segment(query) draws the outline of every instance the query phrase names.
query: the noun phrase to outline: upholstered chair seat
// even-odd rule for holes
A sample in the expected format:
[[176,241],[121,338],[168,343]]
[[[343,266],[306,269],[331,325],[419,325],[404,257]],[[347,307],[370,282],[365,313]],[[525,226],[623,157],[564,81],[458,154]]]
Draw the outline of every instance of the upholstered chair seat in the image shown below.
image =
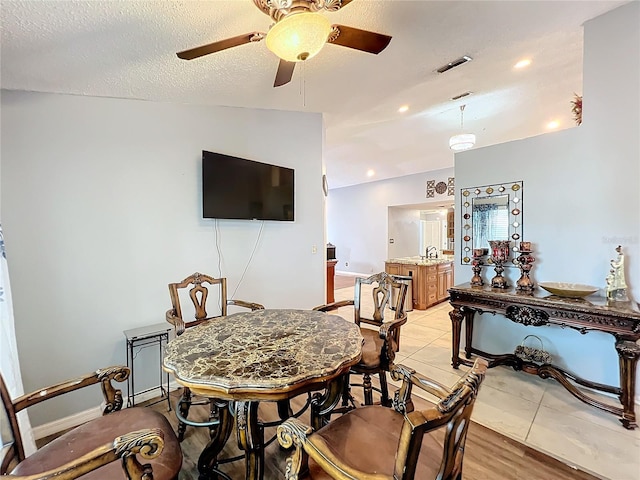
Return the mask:
[[[167,419],[160,413],[147,408],[128,408],[98,418],[75,428],[50,442],[26,458],[12,471],[12,475],[34,475],[58,467],[62,464],[91,452],[95,449],[131,431],[158,428],[164,433],[164,443],[163,454],[148,461],[152,467],[154,479],[173,479],[180,470],[182,462],[181,447],[176,437],[172,435],[173,429]],[[124,478],[121,462],[112,462],[81,477],[83,480],[114,479]]]
[[[315,480],[341,479],[402,480],[461,480],[466,439],[474,403],[488,366],[485,360],[477,359],[472,369],[449,389],[423,375],[401,365],[392,366],[391,374],[394,379],[402,379],[402,383],[394,398],[393,408],[377,405],[366,405],[349,411],[316,431],[292,417],[278,427],[277,433],[280,446],[293,449],[285,474],[287,480],[309,478]],[[424,410],[415,410],[411,396],[412,388],[419,388],[438,398],[437,403]]]
[[[180,445],[171,425],[162,414],[149,408],[135,407],[122,410],[123,402],[121,390],[114,387],[112,381],[125,382],[130,374],[129,367],[112,366],[52,385],[12,399],[4,380],[0,374],[0,435],[3,447],[0,451],[0,474],[2,478],[54,479],[69,480],[77,478],[99,480],[125,479],[130,480],[177,480],[181,469],[183,457]],[[18,413],[44,401],[99,383],[104,397],[104,415],[88,421],[67,431],[26,457],[19,426]]]

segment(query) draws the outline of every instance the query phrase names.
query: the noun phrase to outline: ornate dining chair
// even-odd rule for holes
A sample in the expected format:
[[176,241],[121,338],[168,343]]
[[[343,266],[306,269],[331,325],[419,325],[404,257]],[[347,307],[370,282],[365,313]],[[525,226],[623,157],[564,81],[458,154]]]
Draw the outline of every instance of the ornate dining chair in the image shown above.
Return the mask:
[[[265,307],[260,304],[227,298],[227,287],[226,278],[216,278],[196,272],[180,282],[168,284],[172,304],[172,308],[166,312],[166,320],[174,326],[176,336],[181,335],[186,329],[207,321],[227,316],[229,306],[235,306],[253,310],[261,310]],[[185,386],[176,411],[178,422],[178,440],[183,441],[187,425],[209,427],[213,436],[217,423],[217,411],[219,407],[214,399],[210,399],[194,402],[190,389]],[[208,402],[210,406],[210,422],[191,422],[187,417],[192,404],[203,404]],[[192,317],[183,313],[188,307],[192,308]],[[181,297],[186,300],[181,303]],[[190,299],[190,304],[186,299]]]
[[[133,480],[169,480],[178,479],[183,459],[180,445],[167,419],[160,413],[148,408],[134,407],[121,410],[123,402],[121,390],[113,388],[112,381],[124,382],[129,374],[129,368],[121,366],[107,368],[12,399],[0,374],[0,394],[3,408],[0,408],[0,434],[3,447],[0,451],[0,476],[8,478],[50,479],[54,478],[71,479],[81,477],[88,480],[127,478]],[[106,407],[102,416],[72,429],[48,443],[26,458],[17,418],[18,412],[49,399],[97,383],[101,384]],[[141,465],[140,459],[150,462]]]
[[[405,305],[407,290],[407,285],[398,281],[384,271],[365,278],[356,278],[354,289],[354,299],[335,302],[315,307],[314,310],[328,312],[344,307],[353,306],[354,320],[357,325],[361,327],[361,332],[364,338],[361,361],[349,370],[351,374],[361,374],[363,378],[363,384],[352,384],[345,382],[347,389],[351,386],[362,386],[364,390],[364,399],[365,405],[373,405],[373,390],[378,391],[381,396],[381,404],[385,406],[391,406],[386,375],[395,358],[395,353],[399,350],[400,328],[407,320]],[[385,315],[391,296],[396,294],[395,309],[393,319],[385,321]],[[365,306],[363,300],[363,286],[371,286],[372,300],[372,307]],[[348,403],[353,403],[350,393],[346,391],[343,397],[343,407],[347,407]],[[380,388],[373,387],[371,376],[376,374],[379,378]],[[363,325],[363,324],[377,327],[374,329]],[[371,315],[366,315],[365,310]]]
[[[466,438],[473,406],[488,365],[484,359],[477,359],[472,369],[450,389],[402,365],[393,366],[392,373],[393,379],[402,379],[401,387],[396,393],[392,409],[376,405],[357,408],[334,420],[316,432],[296,419],[289,419],[278,427],[277,434],[280,445],[285,448],[296,448],[287,463],[286,480],[309,478],[315,480],[344,479],[409,480],[416,479],[461,480]],[[416,412],[411,397],[412,387],[419,388],[437,397],[439,401],[430,408]],[[435,432],[440,428],[444,434],[444,439]]]

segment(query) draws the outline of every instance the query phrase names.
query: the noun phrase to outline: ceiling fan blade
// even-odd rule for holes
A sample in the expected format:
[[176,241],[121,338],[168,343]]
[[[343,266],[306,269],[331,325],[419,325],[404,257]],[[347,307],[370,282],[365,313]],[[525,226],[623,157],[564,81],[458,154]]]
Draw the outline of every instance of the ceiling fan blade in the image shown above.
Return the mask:
[[252,32],[250,33],[230,38],[183,51],[177,53],[177,56],[182,59],[190,60],[221,51],[230,48],[245,44],[254,41],[260,41],[265,35],[258,32]]
[[328,42],[334,44],[363,51],[370,53],[377,54],[384,50],[391,40],[391,36],[369,31],[341,25],[333,25],[333,30],[329,37]]
[[285,85],[291,81],[295,66],[297,62],[291,62],[281,59],[280,60],[274,84],[274,87]]

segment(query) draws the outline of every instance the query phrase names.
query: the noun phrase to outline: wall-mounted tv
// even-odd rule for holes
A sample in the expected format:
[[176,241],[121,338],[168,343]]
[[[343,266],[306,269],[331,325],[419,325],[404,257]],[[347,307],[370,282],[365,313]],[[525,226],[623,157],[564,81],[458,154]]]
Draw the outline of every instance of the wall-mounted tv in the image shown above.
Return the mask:
[[294,221],[294,169],[259,162],[218,153],[202,151],[202,184],[203,218]]

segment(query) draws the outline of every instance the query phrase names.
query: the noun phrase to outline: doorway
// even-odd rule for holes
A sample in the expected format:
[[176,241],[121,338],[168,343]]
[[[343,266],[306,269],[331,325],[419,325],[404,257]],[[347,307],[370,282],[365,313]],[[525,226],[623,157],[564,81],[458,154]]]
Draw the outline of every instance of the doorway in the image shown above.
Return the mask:
[[428,246],[436,246],[439,256],[443,253],[453,251],[453,223],[453,200],[445,202],[434,202],[419,204],[388,206],[388,259],[394,258],[420,256],[424,256]]

